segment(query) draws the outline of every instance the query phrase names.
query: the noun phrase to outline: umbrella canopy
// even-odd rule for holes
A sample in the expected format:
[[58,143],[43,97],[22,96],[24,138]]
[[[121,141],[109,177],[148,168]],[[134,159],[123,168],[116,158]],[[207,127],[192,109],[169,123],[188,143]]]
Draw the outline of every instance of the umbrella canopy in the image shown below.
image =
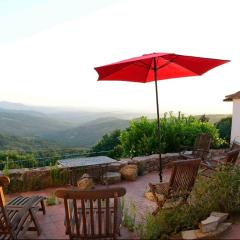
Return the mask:
[[118,62],[103,66],[95,68],[99,75],[99,80],[110,80],[127,81],[144,83],[148,82],[155,81],[155,73],[157,70],[157,80],[162,80],[167,79],[201,75],[213,68],[225,63],[229,62],[229,60],[223,60],[207,58],[188,56],[180,55],[169,53],[152,53]]
[[159,113],[158,94],[157,81],[166,79],[186,77],[194,76],[198,76],[203,74],[213,68],[225,63],[229,62],[229,60],[224,60],[208,58],[180,55],[172,53],[151,53],[153,54],[148,54],[114,63],[103,66],[97,67],[95,69],[99,75],[98,80],[113,81],[115,80],[120,81],[125,81],[145,83],[155,81],[156,97],[157,112],[158,134],[159,167],[159,171],[160,181],[162,181],[162,166],[160,146],[160,126]]

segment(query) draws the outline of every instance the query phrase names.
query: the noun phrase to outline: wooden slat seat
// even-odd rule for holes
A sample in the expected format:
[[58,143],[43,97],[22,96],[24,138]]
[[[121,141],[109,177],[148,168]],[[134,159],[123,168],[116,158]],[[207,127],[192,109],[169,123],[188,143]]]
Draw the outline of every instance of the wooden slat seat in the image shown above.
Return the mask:
[[64,190],[64,189],[56,191],[56,196],[64,199],[65,211],[66,218],[65,220],[66,230],[66,234],[68,234],[71,239],[81,238],[86,239],[115,239],[120,231],[120,226],[122,217],[121,212],[121,208],[120,199],[127,191],[123,188],[106,188],[108,189],[85,191],[80,191],[75,189],[71,190]]
[[29,202],[30,200],[32,203],[32,207],[36,208],[38,211],[42,211],[45,216],[46,211],[44,201],[45,198],[42,196],[35,195],[35,196],[28,197],[18,196],[7,203],[7,206],[10,207],[23,206]]
[[15,198],[8,203],[6,203],[5,198],[3,192],[3,187],[8,185],[10,182],[9,178],[5,176],[1,176],[0,179],[0,239],[16,239],[23,238],[26,231],[37,231],[38,235],[40,235],[40,227],[37,220],[36,216],[36,212],[40,210],[45,214],[44,198],[40,196],[36,196],[28,197],[19,196]]
[[[150,190],[157,205],[156,209],[153,213],[155,216],[158,212],[163,206],[168,199],[173,199],[182,198],[183,202],[186,203],[187,199],[190,194],[195,182],[198,172],[199,167],[200,165],[201,159],[192,159],[190,160],[182,160],[176,161],[171,163],[171,167],[172,169],[171,174],[170,181],[166,183],[161,183],[155,184],[149,183]],[[158,194],[160,194],[162,198],[159,198]]]

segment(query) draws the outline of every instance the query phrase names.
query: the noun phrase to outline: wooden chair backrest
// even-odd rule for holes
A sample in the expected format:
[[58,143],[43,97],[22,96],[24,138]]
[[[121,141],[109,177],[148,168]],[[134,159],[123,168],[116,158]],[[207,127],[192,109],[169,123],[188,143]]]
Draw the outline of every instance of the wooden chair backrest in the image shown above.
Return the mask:
[[228,152],[225,159],[224,158],[224,163],[226,164],[230,164],[234,165],[236,162],[238,158],[240,150],[240,148],[237,148]]
[[7,214],[5,206],[6,202],[5,201],[5,197],[3,191],[3,187],[8,185],[10,182],[9,178],[5,176],[1,176],[0,179],[0,236],[5,236],[5,237],[9,236],[13,237],[14,235],[14,234],[11,230],[10,222],[8,218],[8,214]]
[[185,195],[185,196],[189,195],[194,185],[198,172],[199,167],[201,162],[201,159],[193,159],[189,160],[184,160],[174,161],[172,164],[172,172],[169,184],[169,194],[176,195],[176,196],[181,195]]
[[85,239],[94,238],[115,238],[118,233],[120,225],[120,221],[119,217],[120,213],[119,209],[120,207],[119,197],[125,196],[126,190],[123,188],[106,188],[108,189],[96,190],[85,191],[75,190],[64,190],[64,189],[56,191],[56,196],[64,199],[65,212],[66,218],[66,231],[70,238],[81,238]]
[[204,159],[206,158],[209,152],[211,144],[212,139],[210,135],[206,133],[201,133],[203,134],[199,134],[196,139],[193,147],[193,151],[192,154],[197,157]]

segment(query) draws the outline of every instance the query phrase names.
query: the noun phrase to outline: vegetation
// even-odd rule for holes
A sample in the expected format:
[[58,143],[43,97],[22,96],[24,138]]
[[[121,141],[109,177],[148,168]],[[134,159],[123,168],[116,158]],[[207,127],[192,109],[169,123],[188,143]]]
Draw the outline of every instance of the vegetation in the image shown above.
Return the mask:
[[227,141],[227,143],[230,143],[231,129],[232,119],[231,117],[227,117],[222,119],[216,123],[215,124],[216,128],[219,130],[219,134],[221,138]]
[[69,173],[67,169],[61,169],[56,165],[54,166],[52,166],[50,170],[51,184],[51,186],[59,186],[67,184],[69,181]]
[[52,206],[57,204],[58,203],[57,198],[55,194],[56,193],[51,193],[51,194],[48,198],[47,196],[46,202],[47,206]]
[[238,166],[233,167],[229,166],[226,167],[222,166],[209,178],[199,177],[191,195],[188,205],[180,205],[174,208],[161,210],[155,218],[150,213],[146,214],[138,226],[137,229],[142,239],[162,239],[178,233],[183,230],[196,229],[199,222],[209,216],[212,211],[228,212],[228,213],[232,214],[240,211],[240,190],[239,186],[240,178],[240,167]]
[[5,134],[0,134],[0,149],[1,151],[8,150],[22,151],[26,151],[30,152],[31,151],[35,151],[43,149],[47,150],[53,148],[57,148],[59,147],[55,144],[38,138],[32,137],[24,137],[12,136]]
[[2,170],[7,166],[8,169],[23,168],[30,168],[37,167],[52,166],[56,164],[57,160],[77,156],[83,156],[87,154],[85,150],[77,148],[65,149],[53,149],[55,148],[43,151],[34,151],[30,152],[22,151],[11,150],[5,151],[0,151],[0,170]]
[[[179,113],[178,117],[173,116],[171,113],[169,115],[165,114],[163,118],[162,117],[160,121],[161,137],[161,153],[170,152],[176,152],[180,151],[182,146],[192,146],[194,142],[197,135],[203,132],[210,134],[213,140],[212,147],[216,148],[220,147],[225,144],[225,141],[219,137],[219,133],[215,126],[207,122],[198,120],[191,116],[187,117]],[[149,120],[145,117],[138,120],[134,120],[130,122],[130,127],[121,133],[120,139],[123,150],[125,156],[129,156],[131,157],[135,156],[148,155],[157,152],[157,148],[156,125],[157,127],[156,120]]]
[[133,232],[135,230],[136,220],[136,214],[137,210],[134,201],[130,201],[128,208],[126,205],[125,198],[123,198],[122,201],[122,206],[121,204],[123,216],[123,226],[125,226],[129,231]]
[[105,155],[113,158],[118,159],[122,156],[122,149],[120,145],[120,138],[121,130],[118,129],[109,134],[105,134],[99,142],[91,148],[91,154],[94,155]]
[[[142,155],[149,155],[158,151],[158,144],[156,134],[156,120],[150,120],[143,116],[142,118],[131,121],[129,126],[129,121],[113,118],[106,118],[96,120],[77,128],[68,129],[61,132],[56,131],[53,135],[49,134],[48,138],[59,139],[59,143],[65,145],[77,145],[79,144],[88,146],[100,138],[100,139],[90,150],[77,147],[67,149],[63,148],[56,144],[45,141],[32,137],[19,137],[0,134],[0,170],[4,170],[6,163],[8,169],[14,168],[52,166],[56,164],[57,160],[64,158],[70,158],[76,156],[85,156],[106,155],[115,159],[119,159],[122,157],[132,157]],[[170,113],[165,115],[160,121],[161,127],[161,150],[163,153],[168,152],[177,152],[181,150],[182,146],[188,147],[192,146],[197,135],[202,132],[209,133],[213,139],[212,148],[224,147],[229,144],[230,132],[230,118],[226,118],[213,125],[208,121],[210,115],[204,115],[196,117],[189,116],[187,117],[181,114],[176,117]],[[139,174],[141,174],[144,169],[140,169]],[[116,125],[121,128],[116,130]]]

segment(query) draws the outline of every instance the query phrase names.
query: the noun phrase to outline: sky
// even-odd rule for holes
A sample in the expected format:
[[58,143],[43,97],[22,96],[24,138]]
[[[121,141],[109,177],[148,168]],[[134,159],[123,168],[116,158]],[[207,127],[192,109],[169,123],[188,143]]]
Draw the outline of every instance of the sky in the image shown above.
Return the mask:
[[199,77],[192,77],[167,80],[158,82],[160,112],[179,111],[187,114],[232,113],[232,103],[222,101],[225,96],[240,90],[240,74],[238,70],[240,65],[240,37],[238,33],[240,18],[238,0],[147,0],[20,0],[0,0],[0,101],[8,101],[34,105],[71,107],[88,110],[116,110],[130,112],[155,112],[156,105],[154,83],[145,84],[125,82],[97,81],[98,76],[93,67],[103,65],[148,53],[157,52],[167,52],[195,56],[225,59],[232,61],[216,68]]

